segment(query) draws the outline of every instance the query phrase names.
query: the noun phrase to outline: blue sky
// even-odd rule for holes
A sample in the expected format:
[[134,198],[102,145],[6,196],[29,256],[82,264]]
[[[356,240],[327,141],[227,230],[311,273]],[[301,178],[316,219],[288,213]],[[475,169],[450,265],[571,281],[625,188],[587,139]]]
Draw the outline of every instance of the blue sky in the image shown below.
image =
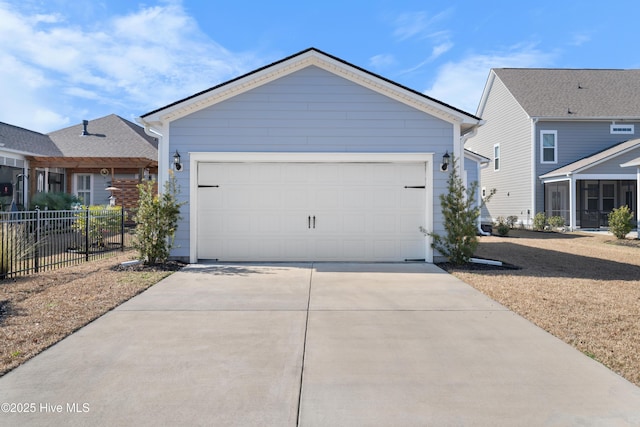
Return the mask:
[[135,0],[0,0],[0,121],[42,132],[48,132],[113,113],[133,121],[140,115],[310,47],[314,47],[474,114],[491,67],[612,68],[640,68],[637,25],[640,3],[636,0],[598,2],[586,0],[490,1],[358,0],[290,1],[148,0],[142,3]]

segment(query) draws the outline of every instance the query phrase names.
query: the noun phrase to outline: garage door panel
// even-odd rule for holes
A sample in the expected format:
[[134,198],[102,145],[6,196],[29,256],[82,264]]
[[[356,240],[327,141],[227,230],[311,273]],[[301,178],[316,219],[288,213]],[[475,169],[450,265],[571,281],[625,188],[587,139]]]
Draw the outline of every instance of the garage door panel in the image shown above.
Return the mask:
[[[198,236],[197,249],[199,258],[239,261],[396,261],[425,258],[426,248],[424,236],[417,229],[425,224],[425,189],[404,189],[405,185],[425,183],[425,163],[405,164],[328,163],[267,163],[263,164],[241,163],[199,164],[198,174],[199,184],[220,185],[216,189],[202,188],[198,190]],[[315,216],[315,229],[311,220]]]

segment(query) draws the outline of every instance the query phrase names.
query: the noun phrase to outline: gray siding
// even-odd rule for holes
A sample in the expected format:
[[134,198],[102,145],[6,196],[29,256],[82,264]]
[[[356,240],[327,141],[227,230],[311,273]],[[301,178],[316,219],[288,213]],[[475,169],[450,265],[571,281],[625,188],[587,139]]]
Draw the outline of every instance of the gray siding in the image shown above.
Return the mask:
[[477,184],[477,188],[474,195],[476,206],[480,206],[481,192],[480,177],[478,171],[478,163],[477,161],[466,158],[464,160],[464,172],[466,176],[466,187],[469,188],[475,183]]
[[[640,148],[637,148],[628,152],[606,161],[580,172],[580,174],[597,175],[607,175],[611,174],[620,175],[628,175],[627,179],[636,180],[636,167],[629,167],[621,168],[620,164],[634,160],[640,157]],[[602,179],[607,179],[603,177]]]
[[[593,122],[575,122],[541,121],[537,123],[535,135],[536,177],[591,155],[622,142],[639,137],[640,129],[640,122],[635,122],[635,135],[628,135],[610,134],[611,121]],[[540,164],[540,130],[557,130],[558,158],[558,164]],[[595,167],[583,172],[588,174],[597,173],[614,173],[631,174],[635,172],[624,168],[619,168],[619,164],[627,160],[608,162],[609,166],[604,165]],[[536,180],[537,193],[536,204],[536,211],[543,211],[544,198],[543,187],[539,180]],[[626,159],[624,155],[617,159]]]
[[[172,122],[169,129],[171,154],[178,148],[182,155],[184,170],[176,175],[181,189],[181,199],[189,200],[189,164],[187,152],[435,152],[436,163],[446,151],[452,152],[453,128],[451,124],[436,118],[316,67],[309,67]],[[180,257],[189,255],[189,205],[182,207],[182,217],[176,237],[176,248],[172,254]],[[436,164],[434,170],[434,221],[437,231],[443,232],[438,195],[446,190],[447,173],[440,173]]]
[[[527,211],[531,209],[532,196],[531,192],[533,175],[530,157],[531,149],[531,120],[518,104],[501,81],[496,77],[492,87],[481,118],[487,122],[478,129],[477,134],[466,142],[465,147],[490,159],[492,163],[481,169],[481,186],[486,189],[487,193],[492,189],[497,189],[496,193],[483,210],[482,216],[484,221],[489,221],[501,216],[505,217],[515,215],[521,220],[527,220]],[[494,159],[493,146],[499,143],[501,154],[499,171],[494,171]]]

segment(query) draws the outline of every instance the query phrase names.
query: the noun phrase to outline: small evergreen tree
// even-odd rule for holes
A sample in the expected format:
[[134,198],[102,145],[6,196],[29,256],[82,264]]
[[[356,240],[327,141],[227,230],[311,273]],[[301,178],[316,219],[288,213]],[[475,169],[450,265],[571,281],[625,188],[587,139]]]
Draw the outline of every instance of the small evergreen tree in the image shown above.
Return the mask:
[[173,244],[178,222],[180,218],[180,207],[187,202],[178,202],[177,197],[179,191],[174,174],[170,170],[170,178],[164,183],[164,192],[159,196],[154,190],[154,181],[147,181],[137,186],[140,193],[137,212],[135,216],[136,228],[134,246],[138,251],[141,259],[147,264],[164,263],[168,258]]
[[[477,222],[482,208],[475,206],[475,194],[478,186],[477,182],[472,183],[469,188],[465,188],[464,184],[458,173],[457,160],[453,155],[447,185],[448,189],[447,193],[439,195],[446,235],[442,236],[434,232],[421,230],[433,238],[432,247],[448,258],[449,262],[458,265],[467,263],[472,256],[478,246],[477,229]],[[487,202],[495,193],[495,189],[484,199],[483,204]]]

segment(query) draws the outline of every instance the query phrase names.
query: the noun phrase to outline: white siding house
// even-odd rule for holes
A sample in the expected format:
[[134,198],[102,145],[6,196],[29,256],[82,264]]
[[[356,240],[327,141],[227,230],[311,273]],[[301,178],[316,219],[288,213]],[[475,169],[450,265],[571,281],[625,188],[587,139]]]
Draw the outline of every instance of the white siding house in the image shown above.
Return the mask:
[[481,123],[479,118],[376,75],[316,49],[311,48],[203,92],[143,115],[138,120],[150,134],[159,136],[159,177],[164,182],[177,152],[182,167],[175,171],[184,205],[172,256],[193,262],[210,259],[225,261],[393,261],[419,260],[434,261],[430,240],[418,228],[443,232],[438,196],[446,190],[447,173],[440,170],[445,152],[463,158],[462,135],[473,131]]

